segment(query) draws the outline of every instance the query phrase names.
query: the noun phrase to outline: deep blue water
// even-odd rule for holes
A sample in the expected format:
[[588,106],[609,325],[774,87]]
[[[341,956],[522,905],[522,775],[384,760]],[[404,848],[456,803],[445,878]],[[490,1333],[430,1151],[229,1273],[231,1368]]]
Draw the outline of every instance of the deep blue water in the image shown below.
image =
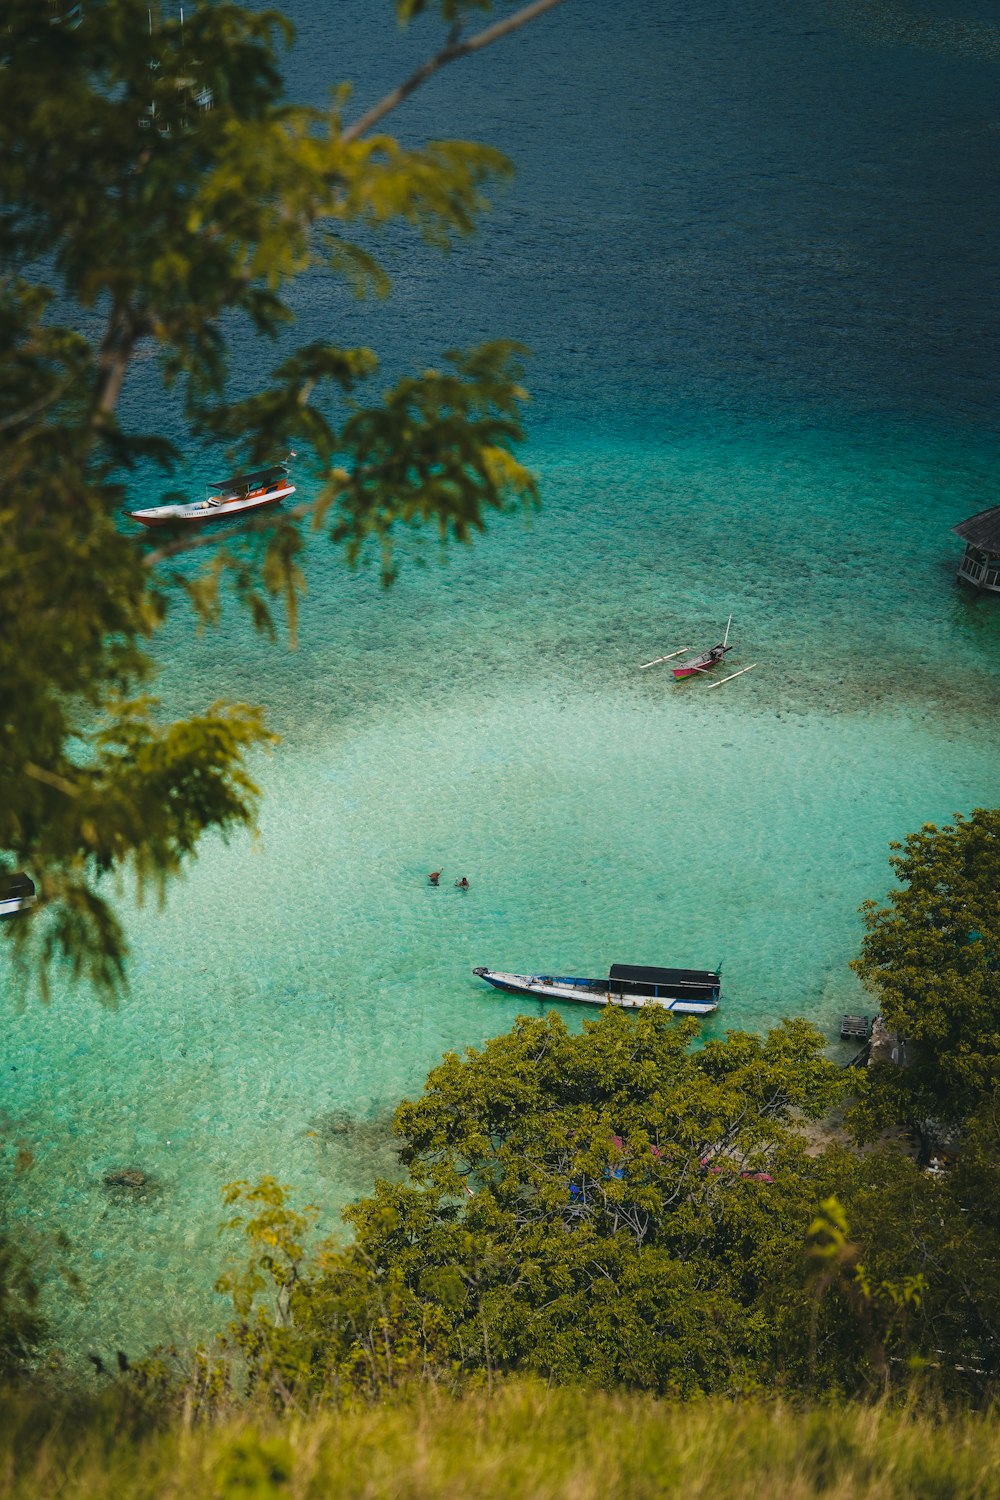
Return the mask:
[[[533,26],[436,77],[397,112],[392,124],[407,140],[435,134],[482,138],[506,151],[517,165],[517,182],[500,196],[483,236],[443,266],[438,258],[399,248],[394,302],[381,315],[347,310],[337,324],[395,355],[423,360],[433,349],[501,333],[522,337],[535,351],[532,379],[538,425],[611,427],[656,438],[705,414],[740,427],[749,420],[808,425],[847,421],[968,423],[994,434],[999,314],[995,217],[1000,157],[997,148],[997,63],[890,42],[875,44],[848,22],[869,7],[806,3],[713,4],[635,3],[609,10],[593,0],[570,0]],[[432,44],[428,25],[387,50],[376,5],[357,3],[337,7],[361,107]],[[301,29],[292,71],[305,92],[319,103],[330,77],[331,49],[320,41],[328,9],[300,3],[290,8]],[[990,19],[994,7],[962,5],[964,17]]]

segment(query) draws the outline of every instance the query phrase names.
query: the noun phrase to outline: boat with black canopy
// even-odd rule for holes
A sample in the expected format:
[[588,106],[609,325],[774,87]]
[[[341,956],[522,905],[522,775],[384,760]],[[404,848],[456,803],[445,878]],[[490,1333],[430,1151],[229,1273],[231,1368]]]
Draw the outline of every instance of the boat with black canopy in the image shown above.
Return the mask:
[[130,517],[149,527],[201,524],[254,512],[276,505],[296,491],[291,481],[288,467],[289,459],[296,457],[294,452],[282,463],[258,470],[233,476],[209,486],[214,493],[203,500],[184,504],[168,504],[129,512]]
[[720,1002],[721,978],[718,971],[652,967],[617,964],[611,966],[607,980],[551,975],[521,975],[478,967],[472,972],[497,989],[541,999],[635,1008],[654,1006],[679,1013],[703,1015],[716,1011]]

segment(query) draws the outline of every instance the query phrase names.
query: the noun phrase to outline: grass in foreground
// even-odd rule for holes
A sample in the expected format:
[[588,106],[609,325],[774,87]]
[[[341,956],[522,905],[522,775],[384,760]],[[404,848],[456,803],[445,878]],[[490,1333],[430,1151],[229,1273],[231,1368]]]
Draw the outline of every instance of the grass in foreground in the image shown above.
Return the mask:
[[165,1431],[126,1437],[109,1412],[58,1419],[26,1396],[10,1397],[0,1407],[0,1492],[14,1500],[146,1500],[285,1500],[336,1496],[340,1500],[421,1500],[425,1497],[466,1500],[634,1500],[675,1495],[686,1500],[798,1500],[821,1495],[827,1500],[970,1500],[1000,1497],[1000,1428],[992,1416],[933,1417],[854,1406],[799,1412],[773,1405],[711,1401],[679,1406],[636,1395],[594,1394],[517,1382],[489,1398],[483,1393],[455,1401],[422,1397],[358,1411],[285,1418],[231,1418],[213,1427],[191,1428],[178,1421]]

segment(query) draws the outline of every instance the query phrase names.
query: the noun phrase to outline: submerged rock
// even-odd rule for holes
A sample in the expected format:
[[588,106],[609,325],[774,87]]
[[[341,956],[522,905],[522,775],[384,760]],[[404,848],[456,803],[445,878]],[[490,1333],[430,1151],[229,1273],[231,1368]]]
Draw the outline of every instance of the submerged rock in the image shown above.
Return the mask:
[[311,1129],[320,1140],[326,1140],[351,1134],[356,1128],[358,1124],[348,1112],[340,1109],[327,1112],[315,1118],[311,1123]]
[[359,1190],[367,1191],[376,1177],[399,1181],[403,1175],[398,1158],[399,1144],[392,1131],[392,1115],[387,1113],[371,1118],[360,1118],[343,1109],[333,1109],[313,1117],[306,1131],[316,1145],[317,1165],[321,1173],[332,1175],[342,1182],[346,1173],[359,1184]]
[[145,1196],[155,1190],[157,1185],[150,1175],[138,1168],[129,1167],[112,1170],[103,1176],[104,1186],[112,1191],[137,1196]]

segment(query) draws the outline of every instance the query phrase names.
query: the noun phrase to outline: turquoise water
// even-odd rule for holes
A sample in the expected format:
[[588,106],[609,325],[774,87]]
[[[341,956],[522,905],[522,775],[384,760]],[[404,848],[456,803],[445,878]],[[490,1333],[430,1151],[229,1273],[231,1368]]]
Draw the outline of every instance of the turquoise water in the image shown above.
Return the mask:
[[[997,287],[986,191],[996,82],[985,61],[879,43],[832,20],[833,7],[632,7],[610,32],[601,6],[568,3],[564,20],[496,63],[503,89],[483,95],[481,69],[440,81],[412,118],[501,141],[523,169],[483,236],[442,269],[419,253],[399,260],[400,325],[377,313],[390,358],[508,330],[536,346],[530,459],[539,473],[545,508],[529,525],[507,520],[443,568],[432,545],[388,595],[314,541],[298,651],[267,648],[234,616],[203,640],[179,617],[165,633],[163,695],[178,710],[226,696],[264,702],[281,744],[255,764],[265,793],[258,840],[211,841],[162,909],[123,902],[134,954],[131,995],[114,1014],[62,986],[47,1010],[34,1001],[6,1021],[4,1121],[36,1161],[15,1186],[14,1211],[35,1230],[65,1229],[87,1294],[58,1298],[59,1336],[71,1352],[193,1337],[218,1323],[220,1183],[271,1171],[318,1201],[326,1227],[392,1163],[387,1118],[446,1049],[478,1044],[510,1025],[520,1006],[472,977],[474,965],[600,973],[610,961],[723,967],[724,997],[713,1031],[806,1014],[834,1039],[841,1011],[865,1006],[847,965],[860,940],[859,902],[888,888],[887,843],[924,822],[999,800],[1000,607],[956,587],[954,523],[989,502],[996,447]],[[713,644],[733,613],[731,669],[759,665],[716,691],[637,666],[664,651]],[[312,89],[327,11],[301,0],[300,86]],[[344,7],[369,76],[379,62],[374,23],[360,4]],[[131,1165],[151,1174],[153,1189],[138,1201],[107,1191],[104,1173]],[[319,278],[302,294],[305,335],[336,304]]]

